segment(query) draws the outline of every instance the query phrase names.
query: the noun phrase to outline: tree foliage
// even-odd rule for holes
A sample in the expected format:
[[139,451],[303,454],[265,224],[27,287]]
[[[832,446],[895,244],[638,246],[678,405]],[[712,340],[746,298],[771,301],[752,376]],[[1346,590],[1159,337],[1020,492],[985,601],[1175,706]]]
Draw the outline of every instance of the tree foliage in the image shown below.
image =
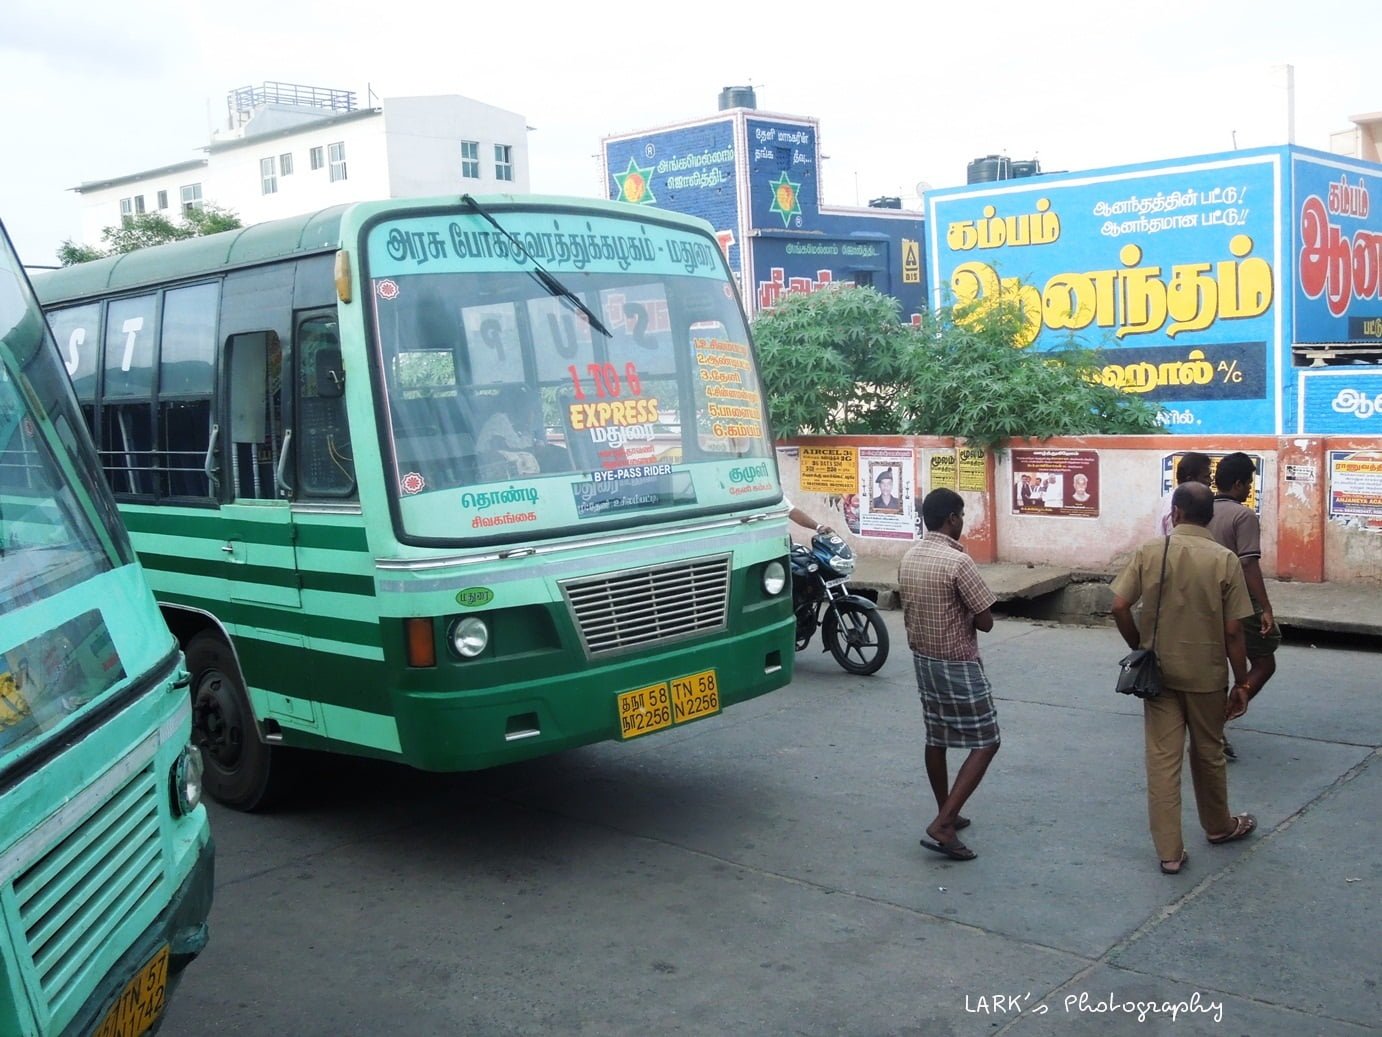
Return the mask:
[[58,251],[59,262],[65,266],[113,255],[121,254],[156,245],[242,227],[242,223],[234,212],[212,205],[187,211],[181,221],[175,222],[160,213],[145,213],[123,218],[120,224],[104,228],[102,234],[103,248],[79,244],[69,239],[63,242]]
[[980,307],[946,307],[926,315],[918,328],[897,320],[897,302],[871,288],[843,287],[807,294],[788,294],[775,309],[759,316],[753,328],[774,431],[783,437],[801,434],[907,434],[956,436],[984,446],[1000,446],[1014,437],[1041,439],[1062,435],[1146,433],[1159,431],[1157,406],[1097,382],[1102,363],[1099,352],[1072,341],[1063,349],[1038,351],[1019,347],[1026,319],[1016,296],[985,300]]

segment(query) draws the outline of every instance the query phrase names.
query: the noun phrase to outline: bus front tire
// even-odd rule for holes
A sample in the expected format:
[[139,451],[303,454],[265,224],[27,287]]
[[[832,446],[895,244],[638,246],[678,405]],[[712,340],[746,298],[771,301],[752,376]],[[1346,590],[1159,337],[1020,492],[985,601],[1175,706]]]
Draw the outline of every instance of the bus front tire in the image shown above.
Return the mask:
[[223,639],[214,633],[205,632],[195,635],[185,648],[186,664],[191,677],[193,739],[201,751],[204,764],[203,788],[218,802],[238,810],[251,811],[267,808],[281,788],[281,763],[276,752],[261,739],[234,655]]

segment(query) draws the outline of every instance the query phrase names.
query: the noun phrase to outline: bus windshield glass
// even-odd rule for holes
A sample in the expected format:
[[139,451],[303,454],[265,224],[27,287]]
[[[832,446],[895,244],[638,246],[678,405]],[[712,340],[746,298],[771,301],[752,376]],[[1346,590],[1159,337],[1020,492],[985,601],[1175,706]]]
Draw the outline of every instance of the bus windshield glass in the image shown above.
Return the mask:
[[66,379],[36,307],[29,305],[20,267],[7,243],[0,242],[0,436],[0,616],[9,617],[6,643],[0,643],[0,752],[8,752],[39,736],[125,676],[95,602],[89,602],[64,622],[53,626],[50,614],[38,606],[64,592],[80,593],[82,583],[115,567],[129,551],[121,532],[103,527],[102,519],[115,522],[114,512],[103,514],[87,488],[99,485],[100,476],[78,434],[80,420]]
[[606,216],[496,207],[492,221],[477,213],[409,217],[379,222],[367,230],[367,273],[387,430],[384,463],[398,497],[403,536],[427,540],[520,539],[536,534],[646,522],[669,514],[710,513],[775,501],[779,495],[757,371],[741,310],[715,239],[685,227]]

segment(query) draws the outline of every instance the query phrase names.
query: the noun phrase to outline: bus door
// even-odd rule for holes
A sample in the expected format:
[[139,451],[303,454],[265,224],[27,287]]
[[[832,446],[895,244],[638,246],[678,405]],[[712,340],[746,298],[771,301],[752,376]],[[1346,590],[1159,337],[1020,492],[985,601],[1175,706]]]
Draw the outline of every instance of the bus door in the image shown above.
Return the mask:
[[227,502],[221,508],[226,524],[226,540],[222,547],[228,566],[230,602],[257,603],[297,609],[302,606],[292,511],[292,428],[285,423],[284,399],[291,399],[291,367],[286,363],[281,341],[274,330],[232,334],[227,341],[226,369],[228,430],[224,430],[228,443]]

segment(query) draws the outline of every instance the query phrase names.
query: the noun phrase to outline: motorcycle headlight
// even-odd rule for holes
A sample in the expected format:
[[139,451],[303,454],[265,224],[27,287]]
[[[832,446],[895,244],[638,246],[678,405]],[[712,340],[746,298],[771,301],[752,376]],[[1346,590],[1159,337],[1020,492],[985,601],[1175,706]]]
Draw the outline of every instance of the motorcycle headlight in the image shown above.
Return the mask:
[[764,568],[762,578],[762,585],[765,592],[769,597],[773,597],[781,593],[787,582],[786,570],[780,560],[772,560]]
[[203,763],[200,751],[195,745],[189,744],[179,754],[170,771],[170,780],[173,804],[180,815],[187,815],[194,811],[201,802],[202,796]]
[[831,559],[830,566],[843,576],[849,576],[855,571],[855,558],[851,555],[841,555]]

